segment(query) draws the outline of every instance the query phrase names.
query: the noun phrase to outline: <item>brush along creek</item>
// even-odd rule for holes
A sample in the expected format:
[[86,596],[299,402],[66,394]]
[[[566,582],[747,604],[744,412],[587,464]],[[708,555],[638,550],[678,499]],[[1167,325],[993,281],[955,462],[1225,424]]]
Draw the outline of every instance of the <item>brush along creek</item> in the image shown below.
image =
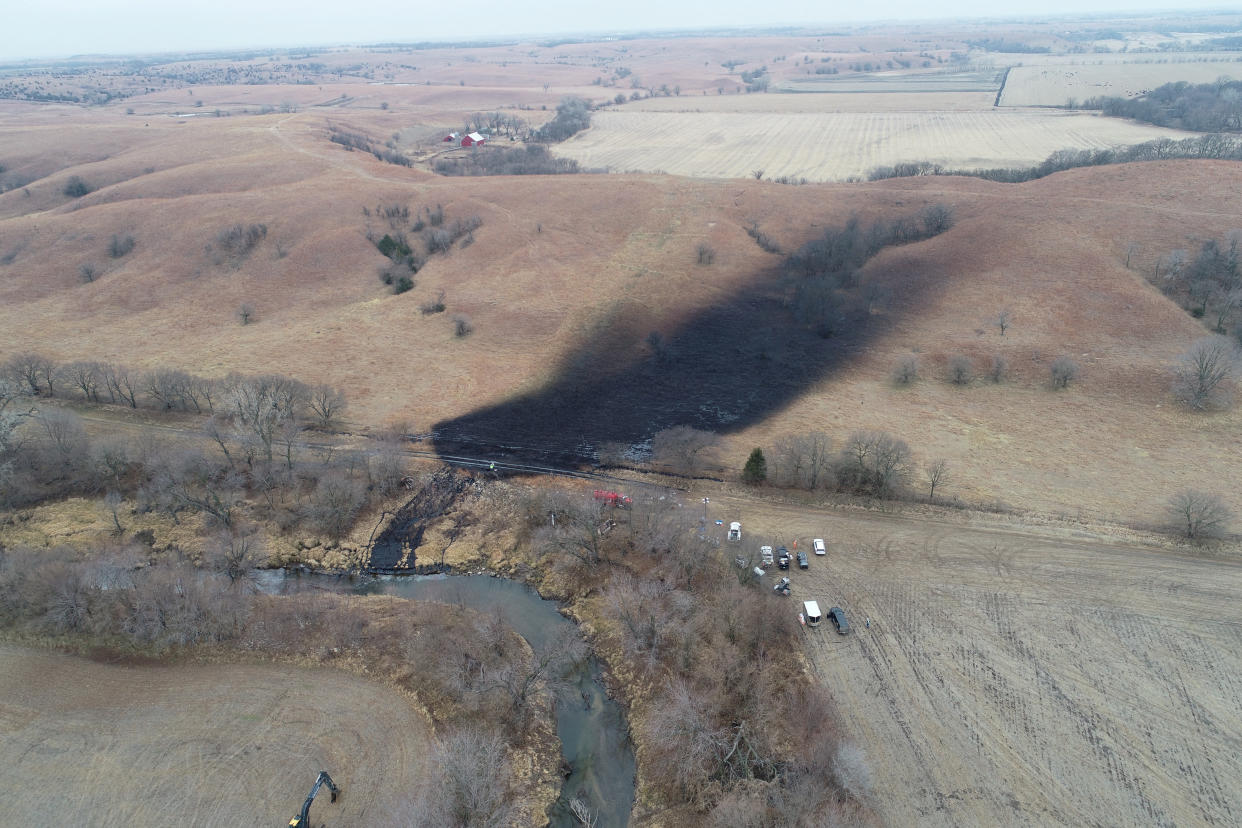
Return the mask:
[[[579,824],[569,810],[568,802],[575,798],[584,801],[598,818],[598,828],[627,825],[635,794],[635,759],[625,718],[619,706],[607,696],[602,683],[600,665],[593,656],[577,664],[571,678],[578,696],[562,700],[556,707],[557,731],[565,764],[571,769],[563,785],[561,798],[549,816],[552,828],[568,828]],[[346,594],[371,595],[376,594],[458,605],[489,616],[498,614],[535,649],[543,648],[555,634],[574,623],[560,614],[555,603],[541,598],[535,590],[516,581],[485,575],[438,575],[422,576],[340,575],[297,572],[269,571],[262,573],[262,589],[276,595],[304,590],[322,590]]]

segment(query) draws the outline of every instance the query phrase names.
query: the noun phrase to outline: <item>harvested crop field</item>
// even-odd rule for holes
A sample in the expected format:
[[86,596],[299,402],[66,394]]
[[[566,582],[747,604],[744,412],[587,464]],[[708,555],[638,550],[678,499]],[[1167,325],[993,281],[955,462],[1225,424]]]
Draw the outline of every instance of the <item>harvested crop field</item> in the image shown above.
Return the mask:
[[767,178],[789,177],[820,181],[836,181],[865,176],[876,167],[911,161],[928,161],[952,168],[1032,166],[1061,149],[1090,149],[1135,144],[1163,137],[1182,138],[1189,134],[1076,112],[989,111],[967,112],[791,113],[765,118],[739,113],[687,113],[615,111],[596,113],[590,129],[556,148],[556,152],[589,167],[619,171],[664,172],[677,175],[713,178],[744,178],[761,169]]
[[809,572],[793,571],[793,613],[808,599],[844,608],[855,632],[840,637],[829,622],[805,635],[812,668],[832,691],[850,734],[868,753],[877,786],[873,802],[890,825],[1144,825],[1237,824],[1242,818],[1242,628],[1236,609],[1242,596],[1242,565],[1236,560],[1128,546],[1070,530],[974,528],[869,515],[847,515],[768,505],[752,519],[742,503],[734,509],[755,544],[827,538],[829,555],[812,558]]
[[1151,59],[1124,63],[1108,61],[1077,64],[1054,63],[1017,66],[1010,70],[999,103],[1001,107],[1035,106],[1063,106],[1071,99],[1081,102],[1093,97],[1136,97],[1167,83],[1184,82],[1195,84],[1212,83],[1222,76],[1242,76],[1242,65],[1235,54],[1227,57],[1183,62]]
[[311,810],[313,824],[344,825],[382,824],[392,793],[409,789],[418,780],[428,732],[424,719],[397,692],[338,671],[262,665],[126,666],[0,644],[0,751],[7,759],[0,770],[0,784],[7,793],[0,823],[8,825],[281,825],[298,812],[320,769],[330,772],[343,791],[335,805],[324,788]]

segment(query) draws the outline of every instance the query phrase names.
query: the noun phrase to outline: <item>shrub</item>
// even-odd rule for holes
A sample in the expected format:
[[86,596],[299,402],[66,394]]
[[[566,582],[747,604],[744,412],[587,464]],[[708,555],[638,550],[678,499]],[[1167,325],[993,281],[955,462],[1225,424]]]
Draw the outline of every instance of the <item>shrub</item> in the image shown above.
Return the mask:
[[237,317],[241,325],[247,325],[254,321],[255,313],[254,309],[249,303],[242,303],[237,310]]
[[401,294],[407,292],[413,288],[415,284],[413,280],[408,276],[400,276],[393,285],[393,294]]
[[399,233],[394,237],[386,233],[376,244],[378,250],[385,256],[395,261],[410,255],[411,249],[403,235]]
[[993,355],[990,360],[987,377],[994,383],[1000,383],[1008,376],[1008,361],[1004,356],[998,355]]
[[697,263],[700,265],[710,265],[714,263],[716,252],[711,246],[704,243],[697,246]]
[[79,175],[73,175],[67,181],[63,189],[63,194],[72,198],[79,198],[84,196],[91,192],[92,188]]
[[913,383],[918,377],[918,357],[912,354],[908,354],[899,358],[893,370],[892,377],[893,381],[896,385],[903,386]]
[[949,378],[952,383],[956,385],[965,385],[970,383],[973,378],[973,367],[969,358],[964,355],[959,354],[950,357],[948,365],[949,371]]
[[79,278],[84,283],[91,283],[98,277],[99,273],[95,265],[89,263],[85,263],[79,266]]
[[132,251],[135,245],[135,241],[132,235],[119,236],[114,234],[111,238],[108,250],[110,258],[119,258],[123,257]]
[[1080,375],[1080,366],[1068,356],[1060,356],[1050,365],[1051,382],[1054,389],[1064,389]]
[[473,329],[472,323],[468,316],[464,315],[456,315],[453,319],[455,336],[460,337],[465,337],[472,333]]
[[437,293],[436,298],[420,304],[420,310],[423,315],[429,315],[437,313],[444,312],[446,307],[444,303],[444,291],[442,290]]

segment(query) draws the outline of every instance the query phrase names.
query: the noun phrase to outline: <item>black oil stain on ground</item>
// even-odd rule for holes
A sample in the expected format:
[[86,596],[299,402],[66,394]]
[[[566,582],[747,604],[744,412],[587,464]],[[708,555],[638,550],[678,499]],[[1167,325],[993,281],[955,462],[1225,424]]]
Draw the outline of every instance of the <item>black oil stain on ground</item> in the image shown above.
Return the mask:
[[[894,314],[875,316],[864,307],[865,282],[839,292],[842,310],[830,336],[824,337],[796,318],[788,300],[797,288],[790,280],[788,260],[782,267],[756,276],[751,285],[724,302],[701,309],[660,342],[607,329],[562,363],[556,378],[541,390],[434,425],[434,443],[439,453],[537,460],[554,465],[593,462],[600,444],[613,443],[638,447],[662,429],[685,426],[723,434],[751,427],[796,400],[807,388],[825,379],[868,345],[883,326],[892,325]],[[918,293],[935,279],[920,278],[903,281],[900,307],[918,307]],[[912,273],[920,266],[916,243],[884,268]]]

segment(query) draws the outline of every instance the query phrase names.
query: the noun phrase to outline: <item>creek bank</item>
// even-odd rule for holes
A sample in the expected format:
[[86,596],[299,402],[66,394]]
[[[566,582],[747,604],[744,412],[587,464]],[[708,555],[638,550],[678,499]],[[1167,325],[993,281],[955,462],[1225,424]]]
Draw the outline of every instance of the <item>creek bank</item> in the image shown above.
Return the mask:
[[[557,704],[556,717],[564,765],[569,768],[559,801],[549,814],[551,828],[569,828],[580,824],[569,810],[570,799],[582,799],[596,816],[598,828],[627,826],[635,795],[636,762],[624,711],[606,692],[600,661],[593,655],[584,660],[571,677],[581,703],[572,697]],[[333,573],[306,571],[301,568],[262,571],[259,582],[266,593],[283,594],[307,589],[359,595],[385,595],[457,605],[485,614],[498,614],[536,650],[548,643],[560,625],[573,625],[577,635],[583,633],[558,605],[524,583],[488,574],[380,575],[339,572]]]

